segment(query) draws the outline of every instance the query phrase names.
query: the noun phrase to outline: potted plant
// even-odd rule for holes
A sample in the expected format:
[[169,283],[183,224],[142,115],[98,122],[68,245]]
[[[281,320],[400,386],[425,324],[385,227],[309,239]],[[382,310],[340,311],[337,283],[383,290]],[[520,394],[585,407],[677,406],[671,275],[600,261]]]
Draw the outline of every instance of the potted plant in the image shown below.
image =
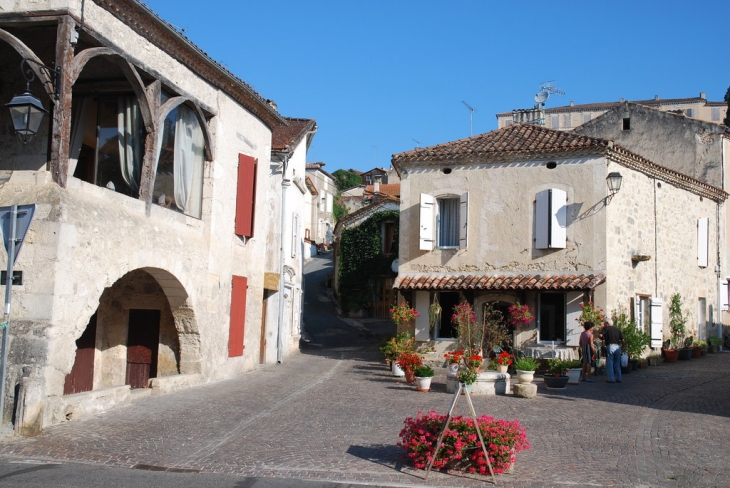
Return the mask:
[[676,293],[671,297],[669,310],[670,322],[669,326],[671,336],[669,340],[669,344],[664,346],[662,351],[666,362],[671,363],[676,362],[679,356],[679,349],[682,345],[686,331],[686,319],[682,311],[682,302],[680,293]]
[[548,389],[565,389],[569,379],[565,361],[558,359],[550,359],[548,362],[547,372],[543,375],[543,381]]
[[723,339],[718,337],[711,337],[707,340],[709,344],[708,349],[710,353],[716,353],[719,351],[719,347],[723,344]]
[[517,383],[524,384],[532,383],[534,377],[535,371],[538,367],[538,362],[534,357],[528,356],[520,357],[515,360],[514,365],[516,372]]
[[401,332],[392,337],[388,338],[380,347],[380,350],[383,354],[386,360],[390,362],[392,373],[396,376],[404,376],[404,372],[398,367],[397,362],[398,357],[404,352],[409,351],[413,351],[415,348],[415,339],[407,332]]
[[466,391],[471,391],[472,385],[476,381],[478,377],[478,373],[476,369],[468,368],[463,368],[459,370],[457,378],[460,383],[465,387]]
[[497,355],[495,359],[497,372],[502,373],[507,373],[508,367],[512,364],[514,356],[506,351],[502,351]]
[[468,368],[476,370],[478,373],[483,363],[483,357],[479,354],[471,354],[465,361]]
[[415,368],[422,365],[423,361],[421,355],[414,351],[407,351],[402,353],[401,353],[397,360],[397,364],[404,372],[405,378],[408,383],[415,383]]
[[652,353],[647,356],[647,359],[649,366],[658,366],[660,357],[660,355],[656,353]]
[[406,328],[408,328],[413,320],[421,314],[406,302],[402,302],[393,306],[390,310],[391,320],[395,323],[398,332],[404,332]]
[[517,302],[509,307],[508,311],[510,315],[510,322],[513,327],[528,325],[532,321],[533,317],[532,310],[530,306],[526,304],[522,305],[518,300]]
[[459,367],[459,363],[463,360],[464,356],[464,350],[456,350],[454,351],[447,351],[444,355],[449,368],[450,372],[454,373],[458,372]]
[[[515,462],[517,453],[530,447],[525,430],[517,421],[500,420],[484,415],[476,419],[476,424],[471,417],[454,416],[449,419],[448,415],[431,411],[426,414],[420,413],[415,417],[405,418],[405,425],[399,435],[398,446],[405,450],[417,469],[425,469],[431,461],[433,470],[454,470],[485,475],[489,475],[489,467],[477,433],[477,426],[482,434],[489,459],[495,474],[509,472]],[[437,443],[447,421],[450,434],[444,437],[441,446],[433,459]]]
[[569,378],[568,383],[571,384],[579,384],[582,370],[582,364],[581,360],[565,360],[565,367],[567,370],[567,374]]
[[692,358],[698,358],[702,357],[705,353],[707,348],[707,342],[699,340],[695,340],[692,345],[693,349]]
[[693,351],[692,342],[693,344],[693,337],[686,337],[683,342],[683,344],[679,351],[679,360],[687,360],[691,359]]
[[[628,356],[632,369],[638,369],[639,360],[643,355],[644,349],[650,345],[651,341],[651,337],[642,330],[638,328],[634,320],[629,320],[628,315],[625,311],[620,309],[612,311],[612,318],[615,326],[622,332],[624,339],[623,350]],[[629,372],[629,370],[625,371],[621,372]]]
[[426,392],[430,390],[431,381],[435,373],[432,367],[425,365],[420,365],[422,366],[417,366],[414,370],[415,379],[416,383],[416,390]]

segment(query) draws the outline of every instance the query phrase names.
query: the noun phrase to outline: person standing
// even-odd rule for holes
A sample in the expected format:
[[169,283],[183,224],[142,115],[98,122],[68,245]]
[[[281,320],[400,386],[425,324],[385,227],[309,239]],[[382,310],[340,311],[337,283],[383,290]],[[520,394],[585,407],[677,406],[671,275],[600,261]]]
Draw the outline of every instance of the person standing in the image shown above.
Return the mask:
[[585,330],[580,334],[579,343],[581,355],[582,368],[581,375],[581,381],[594,382],[590,377],[591,375],[591,367],[596,355],[596,349],[594,343],[593,329],[594,323],[590,321],[586,321],[583,325]]
[[608,379],[607,383],[622,382],[621,365],[621,347],[624,342],[624,337],[620,329],[614,326],[613,322],[610,318],[606,318],[604,327],[599,335],[603,340],[607,348],[606,367]]

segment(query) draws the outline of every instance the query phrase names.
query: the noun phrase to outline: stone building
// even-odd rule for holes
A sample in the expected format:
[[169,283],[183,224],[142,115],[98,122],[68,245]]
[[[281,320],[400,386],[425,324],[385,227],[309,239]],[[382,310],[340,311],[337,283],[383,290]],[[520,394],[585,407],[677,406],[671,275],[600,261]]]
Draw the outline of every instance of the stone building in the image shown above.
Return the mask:
[[[653,161],[659,161],[664,166],[724,190],[730,185],[730,129],[715,122],[708,122],[689,117],[682,113],[669,112],[630,102],[625,102],[610,109],[602,115],[576,128],[574,132],[588,136],[609,139],[634,153]],[[728,294],[730,278],[730,246],[725,234],[721,239],[724,244],[721,250],[719,275],[720,283],[718,301],[723,312],[722,323],[730,324],[730,312],[728,306]],[[725,220],[721,228],[730,229],[730,213],[724,212]],[[719,336],[719,330],[711,334]]]
[[[651,337],[654,348],[668,335],[668,305],[670,296],[679,292],[684,299],[691,334],[698,335],[698,326],[709,329],[717,319],[717,263],[726,194],[722,189],[661,166],[610,141],[523,123],[462,140],[396,154],[391,160],[401,177],[400,255],[395,288],[420,311],[413,330],[418,341],[435,340],[443,345],[455,340],[456,333],[450,319],[453,306],[465,299],[473,305],[480,321],[486,303],[493,303],[501,312],[517,301],[529,304],[536,312],[534,321],[513,331],[514,344],[534,353],[542,353],[547,346],[555,346],[567,356],[578,341],[580,305],[592,301],[604,310],[643,311],[636,321]],[[428,309],[436,298],[443,311],[439,322],[430,325]],[[607,182],[620,175],[621,185],[619,191],[609,191]]]
[[321,248],[329,248],[333,242],[333,234],[335,221],[333,211],[334,199],[337,194],[336,186],[334,177],[329,173],[323,169],[326,163],[320,162],[306,164],[306,169],[307,175],[312,185],[312,190],[313,198],[311,208],[311,212],[307,229],[307,238],[317,246]]
[[[16,139],[7,110],[0,111],[0,206],[35,204],[35,215],[14,268],[22,274],[22,285],[13,286],[3,423],[12,419],[21,432],[36,432],[43,427],[123,404],[139,396],[161,393],[238,375],[276,357],[263,342],[273,329],[288,340],[278,342],[285,355],[296,343],[298,320],[279,323],[273,306],[263,309],[272,296],[286,291],[302,270],[283,260],[272,242],[285,241],[281,234],[291,228],[289,213],[281,220],[282,181],[304,176],[303,155],[313,128],[309,121],[275,147],[273,134],[297,123],[284,117],[248,85],[227,71],[137,0],[17,0],[0,10],[0,93],[6,101],[24,89],[26,68],[35,75],[28,87],[48,111],[37,135],[24,145]],[[287,239],[287,252],[297,248]]]
[[[572,102],[566,106],[529,110],[518,110],[500,113],[496,115],[499,128],[522,122],[524,117],[531,118],[540,117],[545,127],[561,130],[571,130],[583,124],[624,103],[624,99],[614,102],[601,102],[582,104],[576,104]],[[692,97],[676,99],[663,99],[656,95],[653,99],[632,101],[631,102],[663,111],[678,113],[694,119],[720,124],[727,114],[727,103],[720,101],[707,101],[705,92],[701,92],[699,97]]]

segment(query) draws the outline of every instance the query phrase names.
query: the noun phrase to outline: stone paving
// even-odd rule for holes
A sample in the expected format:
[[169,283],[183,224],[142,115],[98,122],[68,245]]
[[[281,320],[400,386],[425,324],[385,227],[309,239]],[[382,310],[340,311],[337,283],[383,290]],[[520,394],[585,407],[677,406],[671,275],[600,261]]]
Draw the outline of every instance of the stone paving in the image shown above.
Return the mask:
[[[343,347],[319,353],[306,349],[279,365],[267,365],[241,377],[164,396],[141,398],[128,407],[87,419],[47,428],[41,438],[0,438],[0,457],[47,460],[154,469],[188,470],[227,475],[284,478],[395,487],[477,487],[492,482],[489,477],[434,472],[425,480],[423,471],[412,468],[396,445],[404,417],[431,410],[446,413],[454,396],[445,391],[445,370],[438,372],[431,392],[422,393],[391,375],[373,343],[363,349]],[[557,486],[638,487],[730,486],[728,471],[730,460],[730,354],[725,353],[638,370],[624,376],[622,384],[607,384],[602,376],[594,383],[571,384],[566,391],[548,391],[538,379],[537,399],[521,399],[510,396],[472,397],[478,413],[519,420],[526,429],[533,448],[518,454],[514,474],[496,476],[497,484],[509,487]],[[459,401],[457,414],[467,414],[466,401]]]

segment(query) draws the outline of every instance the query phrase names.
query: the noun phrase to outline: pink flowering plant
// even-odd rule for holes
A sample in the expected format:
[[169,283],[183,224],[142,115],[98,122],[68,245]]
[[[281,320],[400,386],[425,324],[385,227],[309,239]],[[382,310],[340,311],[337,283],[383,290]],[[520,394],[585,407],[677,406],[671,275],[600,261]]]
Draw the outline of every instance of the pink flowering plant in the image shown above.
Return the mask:
[[412,320],[421,315],[418,311],[413,308],[411,308],[407,302],[402,302],[402,303],[395,305],[390,309],[391,319],[396,325],[400,326],[408,323]]
[[[436,453],[432,468],[438,470],[450,470],[489,475],[489,468],[476,429],[474,420],[468,417],[454,416],[446,430],[438,453]],[[518,421],[498,420],[482,414],[477,420],[494,473],[499,474],[504,473],[515,463],[515,453],[531,448],[524,429]],[[436,443],[448,417],[432,410],[424,415],[419,411],[416,417],[409,417],[405,419],[398,446],[404,449],[416,468],[425,470],[434,455]]]
[[508,310],[510,317],[510,321],[511,325],[515,327],[529,324],[533,318],[532,308],[526,304],[522,305],[518,300],[515,304],[510,305]]
[[601,327],[604,321],[605,314],[604,310],[599,307],[596,307],[593,302],[589,302],[584,304],[580,304],[581,310],[581,315],[576,319],[580,324],[582,326],[589,321],[593,323],[597,327]]

